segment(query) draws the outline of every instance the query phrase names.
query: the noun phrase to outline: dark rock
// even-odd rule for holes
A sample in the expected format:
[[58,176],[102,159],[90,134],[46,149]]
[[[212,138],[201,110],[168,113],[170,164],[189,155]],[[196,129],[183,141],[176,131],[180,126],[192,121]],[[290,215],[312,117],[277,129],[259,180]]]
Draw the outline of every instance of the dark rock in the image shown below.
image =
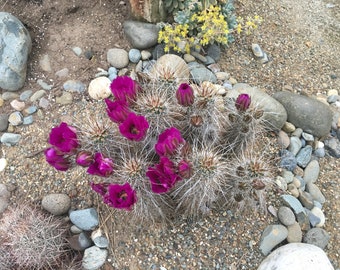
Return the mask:
[[294,154],[287,150],[281,150],[280,153],[281,159],[280,163],[280,167],[284,168],[290,171],[293,171],[296,167],[297,166],[297,162],[296,158]]
[[[329,154],[330,155],[337,158],[340,158],[340,143],[339,139],[333,137],[324,141],[325,147],[325,148]],[[340,132],[338,132],[339,133],[340,135]]]
[[324,229],[320,228],[312,228],[306,233],[303,239],[304,244],[305,243],[312,244],[321,248],[322,249],[324,249],[327,245],[330,239],[330,236]]

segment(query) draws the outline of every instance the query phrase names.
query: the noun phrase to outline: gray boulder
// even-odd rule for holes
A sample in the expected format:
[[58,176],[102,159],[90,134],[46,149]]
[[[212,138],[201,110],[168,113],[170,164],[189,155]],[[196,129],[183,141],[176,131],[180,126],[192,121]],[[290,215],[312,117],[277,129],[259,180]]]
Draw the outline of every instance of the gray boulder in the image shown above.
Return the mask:
[[191,62],[187,64],[190,70],[190,76],[195,83],[200,84],[205,81],[209,81],[213,83],[217,83],[217,79],[216,75],[202,64],[200,64],[197,62]]
[[128,20],[130,21],[125,21],[123,25],[126,37],[132,46],[133,47],[137,49],[146,49],[152,47],[157,44],[158,37],[159,27],[154,24],[134,21]]
[[270,96],[264,92],[255,87],[252,87],[247,84],[243,83],[238,83],[233,86],[233,90],[227,92],[227,97],[233,98],[237,98],[238,95],[244,93],[250,95],[252,104],[255,104],[264,110],[264,115],[263,117],[265,121],[266,127],[272,130],[280,130],[284,124],[287,120],[287,113],[284,107],[280,103]]
[[311,134],[317,137],[322,137],[326,135],[330,132],[331,128],[332,118],[332,112],[330,108],[325,104],[313,98],[292,93],[282,91],[274,94],[273,97],[282,104],[285,108],[287,112],[288,116],[288,121],[296,126],[302,128],[306,132]]
[[27,61],[32,45],[30,34],[25,27],[17,18],[10,14],[5,12],[0,12],[0,84],[0,88],[10,91],[16,91],[23,87],[26,79],[27,65]]

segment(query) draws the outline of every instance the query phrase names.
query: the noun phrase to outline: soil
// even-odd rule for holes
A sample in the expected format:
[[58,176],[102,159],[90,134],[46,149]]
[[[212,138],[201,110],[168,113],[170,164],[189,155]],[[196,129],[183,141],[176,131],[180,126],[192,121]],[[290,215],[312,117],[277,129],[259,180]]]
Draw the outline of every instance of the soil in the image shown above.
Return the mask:
[[[55,72],[65,68],[69,69],[68,79],[74,79],[88,84],[101,67],[107,71],[106,51],[115,47],[131,49],[123,33],[122,24],[130,15],[128,0],[1,0],[0,10],[11,13],[23,22],[31,34],[33,45],[28,64],[27,80],[24,87],[16,93],[29,89],[39,91],[38,78],[54,86],[48,97],[51,102],[51,107],[40,114],[31,126],[14,128],[13,132],[20,133],[23,137],[19,145],[14,147],[1,146],[2,154],[8,160],[9,166],[1,176],[3,181],[14,188],[12,203],[17,203],[21,199],[39,202],[44,195],[53,192],[63,192],[71,196],[74,209],[100,205],[88,187],[88,178],[81,169],[75,169],[66,173],[57,172],[47,165],[40,151],[46,147],[48,134],[51,128],[64,120],[71,122],[84,116],[87,110],[94,112],[103,107],[100,103],[89,99],[87,94],[76,95],[72,105],[60,106],[54,102],[55,98],[61,95],[63,81],[56,76]],[[328,6],[321,0],[270,0],[261,1],[241,0],[235,2],[236,14],[244,17],[258,14],[264,18],[264,22],[254,35],[239,38],[223,52],[219,65],[239,82],[243,82],[259,87],[270,94],[283,90],[312,95],[325,95],[329,89],[340,89],[340,5]],[[272,217],[257,215],[242,216],[232,215],[231,219],[227,219],[224,213],[216,213],[193,225],[182,219],[167,231],[160,228],[153,228],[152,232],[141,224],[132,229],[128,229],[117,220],[118,215],[112,210],[109,216],[113,225],[109,232],[112,246],[110,257],[110,263],[106,263],[105,269],[129,269],[185,269],[209,269],[255,269],[264,257],[258,251],[259,237],[264,228],[275,221]],[[340,231],[339,174],[340,162],[336,159],[328,157],[321,160],[321,174],[318,184],[327,199],[324,209],[327,218],[325,228],[332,236],[326,251],[335,267],[340,267]],[[262,65],[255,60],[250,49],[252,43],[258,43],[269,56],[269,63]],[[47,53],[50,60],[51,71],[46,71],[41,68],[40,61]],[[78,57],[71,49],[76,46],[82,48],[84,53]],[[5,112],[12,111],[8,101],[0,109]],[[225,232],[219,240],[216,235],[221,229]],[[83,54],[91,53],[92,57]]]

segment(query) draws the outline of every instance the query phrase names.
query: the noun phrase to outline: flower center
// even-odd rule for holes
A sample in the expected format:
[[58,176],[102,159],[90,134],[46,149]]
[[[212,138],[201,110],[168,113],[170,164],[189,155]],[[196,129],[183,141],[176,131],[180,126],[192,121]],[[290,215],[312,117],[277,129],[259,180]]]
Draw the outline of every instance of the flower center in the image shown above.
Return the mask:
[[126,192],[124,191],[123,191],[119,193],[118,196],[119,198],[125,201],[126,200],[128,196]]

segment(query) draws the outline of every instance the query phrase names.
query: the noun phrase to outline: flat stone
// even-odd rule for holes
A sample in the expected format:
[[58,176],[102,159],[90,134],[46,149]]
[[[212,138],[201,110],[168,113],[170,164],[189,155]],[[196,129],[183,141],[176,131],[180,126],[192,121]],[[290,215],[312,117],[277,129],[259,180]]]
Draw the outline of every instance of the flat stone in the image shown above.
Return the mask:
[[21,135],[20,134],[10,133],[3,133],[0,140],[1,142],[2,143],[8,146],[13,146],[17,144],[20,140],[21,139]]
[[306,146],[300,150],[296,156],[297,163],[300,167],[305,168],[307,166],[311,159],[313,149],[312,148],[310,145],[308,145]]
[[20,101],[25,101],[29,100],[29,99],[33,93],[33,90],[26,90],[22,92],[19,97]]
[[32,115],[30,115],[23,118],[23,123],[21,124],[25,125],[29,125],[33,123],[34,121],[34,119]]
[[0,12],[0,61],[0,88],[9,91],[16,91],[23,87],[26,79],[27,65],[28,57],[32,47],[32,41],[29,33],[21,21],[9,13],[5,12]]
[[65,78],[67,77],[69,73],[69,69],[68,68],[64,68],[62,69],[57,71],[55,74],[58,78],[63,79],[61,78]]
[[261,236],[260,243],[260,250],[263,255],[268,255],[273,248],[280,243],[286,239],[288,235],[288,231],[286,227],[282,225],[269,225],[268,228],[267,226]]
[[306,183],[315,183],[317,180],[319,176],[320,170],[320,166],[318,161],[316,160],[312,160],[306,167],[304,170],[304,175],[303,177]]
[[300,243],[302,240],[302,231],[300,226],[298,222],[294,222],[294,224],[290,225],[287,227],[288,231],[287,242],[290,243]]
[[2,93],[1,99],[4,101],[12,100],[19,97],[20,96],[16,93],[12,92],[5,91],[7,92]]
[[290,243],[280,247],[273,251],[270,255],[265,258],[257,269],[258,270],[299,270],[303,269],[314,270],[334,270],[332,265],[326,254],[323,250],[318,247],[314,245],[302,243]]
[[44,90],[40,90],[36,91],[30,98],[30,101],[33,102],[37,101],[38,100],[43,97],[46,93],[46,91]]
[[72,92],[83,93],[86,89],[86,88],[85,84],[77,80],[69,80],[63,83],[63,89],[68,92]]
[[154,46],[158,43],[158,33],[160,29],[157,25],[154,24],[135,21],[130,20],[126,20],[123,24],[124,32],[126,37],[132,46],[133,48],[140,49],[146,49],[150,48]]
[[46,72],[51,72],[52,70],[50,59],[49,55],[48,54],[44,54],[44,56],[43,54],[39,60],[39,65],[42,70]]
[[294,175],[291,171],[287,170],[283,170],[282,172],[282,176],[285,180],[287,184],[288,184],[292,183],[294,179]]
[[53,88],[53,84],[49,84],[42,80],[43,79],[38,79],[37,82],[39,85],[40,86],[45,90],[49,91]]
[[[306,233],[303,239],[304,244],[305,243],[314,245],[322,249],[325,249],[328,243],[329,243],[330,237],[329,233],[324,230],[325,229],[319,228],[312,228]],[[323,269],[325,268],[321,268],[319,269]]]
[[303,131],[302,136],[306,141],[308,141],[313,142],[314,140],[314,136],[311,134],[304,132]]
[[65,194],[59,193],[55,193],[53,194],[49,194],[43,197],[42,201],[41,203],[43,208],[50,213],[54,215],[62,215],[67,213],[71,206],[71,200],[69,196]]
[[305,230],[310,228],[308,217],[306,211],[299,200],[293,196],[288,194],[285,195],[282,195],[281,198],[282,199],[284,204],[292,209],[296,217],[296,219],[299,223],[302,229]]
[[267,128],[271,130],[280,130],[286,121],[287,119],[287,113],[284,107],[278,102],[273,98],[264,92],[255,87],[252,87],[247,84],[242,83],[238,83],[233,86],[233,91],[228,91],[227,96],[229,98],[237,98],[239,94],[246,94],[250,95],[251,99],[251,103],[260,108],[264,110],[263,119]]
[[296,156],[298,152],[299,152],[302,147],[302,143],[299,137],[292,136],[291,138],[290,136],[290,143],[288,149],[294,156]]
[[302,136],[303,130],[301,128],[297,128],[292,132],[291,136],[294,136],[299,138]]
[[272,96],[277,100],[284,106],[287,112],[288,116],[288,121],[292,123],[296,126],[302,128],[306,132],[311,134],[319,138],[329,134],[331,127],[332,115],[332,111],[328,106],[317,100],[309,97],[296,94],[288,92],[277,92]]
[[213,83],[217,83],[217,79],[216,75],[202,64],[198,64],[197,62],[191,62],[187,64],[190,70],[190,77],[195,83],[200,84],[205,81],[209,81]]
[[72,93],[68,92],[66,92],[64,91],[60,97],[56,97],[56,103],[59,104],[65,105],[68,104],[72,104],[73,100],[73,96]]
[[317,227],[315,226],[321,222],[321,219],[310,211],[309,212],[307,211],[308,212],[308,216],[310,223],[312,227]]
[[296,222],[294,213],[293,212],[289,207],[285,206],[281,206],[278,210],[278,213],[277,213],[279,221],[284,225],[287,226],[293,225]]
[[318,187],[318,186],[313,183],[309,183],[306,185],[306,189],[310,194],[313,198],[315,200],[321,203],[321,204],[325,203],[326,200],[324,196]]
[[79,228],[86,231],[93,230],[99,224],[98,215],[96,209],[92,208],[86,208],[88,209],[76,210],[71,212],[69,216],[70,216],[71,222]]
[[93,246],[86,249],[85,249],[83,258],[82,259],[82,266],[84,270],[96,270],[100,268],[105,262],[108,255],[108,250],[106,249],[102,249],[96,246]]
[[314,204],[312,195],[305,191],[300,191],[299,197],[298,198],[302,205],[306,208],[310,210],[314,207]]

